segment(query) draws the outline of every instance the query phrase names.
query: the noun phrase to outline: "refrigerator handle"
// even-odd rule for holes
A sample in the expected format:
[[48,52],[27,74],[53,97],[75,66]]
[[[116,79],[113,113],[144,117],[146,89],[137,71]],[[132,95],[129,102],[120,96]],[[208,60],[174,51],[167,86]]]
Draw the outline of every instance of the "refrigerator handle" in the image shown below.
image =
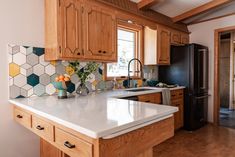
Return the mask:
[[209,97],[211,95],[204,95],[206,96],[195,97],[195,99],[201,99]]

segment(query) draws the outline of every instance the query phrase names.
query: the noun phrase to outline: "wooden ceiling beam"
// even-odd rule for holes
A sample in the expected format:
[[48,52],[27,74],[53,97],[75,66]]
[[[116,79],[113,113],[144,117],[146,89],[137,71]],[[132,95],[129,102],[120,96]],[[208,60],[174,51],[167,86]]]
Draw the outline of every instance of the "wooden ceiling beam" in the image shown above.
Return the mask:
[[193,9],[177,16],[172,18],[173,21],[176,22],[182,21],[192,17],[200,14],[215,8],[225,4],[234,1],[232,0],[212,0],[212,1],[207,3],[203,5]]
[[138,5],[138,9],[144,10],[148,9],[162,1],[163,0],[140,0],[142,1],[138,2],[137,7]]

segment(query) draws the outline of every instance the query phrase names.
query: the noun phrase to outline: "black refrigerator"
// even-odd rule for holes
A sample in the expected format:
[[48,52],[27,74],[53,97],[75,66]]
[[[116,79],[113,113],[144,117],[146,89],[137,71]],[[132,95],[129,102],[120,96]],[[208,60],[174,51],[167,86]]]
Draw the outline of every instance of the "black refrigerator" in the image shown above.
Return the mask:
[[171,84],[177,84],[181,86],[185,86],[184,109],[184,128],[187,130],[192,131],[197,129],[205,125],[207,121],[208,103],[208,48],[204,46],[197,44],[191,44],[184,46],[171,46],[171,65],[167,66],[159,66],[159,81],[164,83]]

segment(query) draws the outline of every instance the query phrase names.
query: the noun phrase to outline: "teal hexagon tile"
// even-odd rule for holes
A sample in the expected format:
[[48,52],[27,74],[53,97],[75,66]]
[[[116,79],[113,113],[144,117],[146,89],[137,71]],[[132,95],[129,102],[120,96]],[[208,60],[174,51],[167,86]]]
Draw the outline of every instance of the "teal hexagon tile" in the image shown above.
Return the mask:
[[98,71],[100,75],[103,75],[103,70],[100,68],[98,68]]
[[75,84],[74,83],[70,83],[67,87],[67,92],[72,93],[75,91]]
[[45,86],[44,86],[40,84],[36,85],[33,89],[34,94],[38,96],[41,96],[45,94]]
[[40,64],[38,64],[34,66],[33,69],[33,73],[39,76],[43,74],[44,74],[45,70],[44,66]]
[[39,84],[39,76],[35,75],[36,74],[31,74],[31,75],[27,77],[27,84],[32,85],[30,86],[35,86]]
[[57,67],[54,69],[56,69],[56,73],[59,74],[65,74],[66,73],[65,68],[65,66],[61,64],[55,66]]
[[26,60],[28,64],[30,64],[32,66],[37,65],[39,62],[39,57],[36,55],[32,53],[33,54],[28,55]]
[[40,48],[34,47],[33,49],[33,53],[38,56],[40,56],[44,54],[44,48]]
[[21,95],[25,97],[29,97],[33,95],[34,94],[33,91],[33,87],[27,84],[28,85],[23,86],[21,89]]
[[20,52],[20,46],[16,45],[12,47],[12,53],[13,55]]
[[44,60],[45,55],[44,54],[39,57],[39,62],[41,65],[46,66],[50,64],[50,62],[45,61],[45,58]]
[[14,85],[19,86],[17,87],[21,87],[25,85],[26,85],[27,81],[26,76],[25,76],[21,74],[19,76],[18,74],[15,78],[14,76]]
[[55,87],[51,84],[48,84],[46,87],[46,93],[50,95],[53,95],[56,91]]
[[45,86],[49,84],[50,82],[50,76],[47,74],[43,74],[39,77],[40,83],[41,84]]
[[20,95],[17,97],[15,98],[26,98],[24,96]]
[[19,65],[22,65],[26,63],[26,56],[24,54],[20,53],[17,53],[13,55],[13,62]]
[[56,72],[56,68],[52,65],[50,64],[46,66],[45,69],[45,73],[51,76],[52,74],[53,76]]
[[20,87],[18,87],[14,85],[12,86],[10,86],[9,90],[10,98],[17,98],[20,94]]

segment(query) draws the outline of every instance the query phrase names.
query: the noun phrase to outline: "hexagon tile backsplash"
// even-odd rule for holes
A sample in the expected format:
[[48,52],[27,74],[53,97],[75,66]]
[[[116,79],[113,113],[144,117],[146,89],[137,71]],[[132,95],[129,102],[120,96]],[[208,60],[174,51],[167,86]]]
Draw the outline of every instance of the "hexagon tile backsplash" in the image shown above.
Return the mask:
[[[68,61],[64,61],[48,62],[44,61],[44,48],[31,47],[25,46],[12,45],[8,45],[9,61],[9,92],[10,98],[18,98],[35,96],[52,95],[56,92],[56,90],[51,83],[57,75],[62,74],[67,74],[71,76],[72,86],[68,90],[68,92],[73,93],[78,85],[79,85],[79,81],[78,77],[68,65]],[[99,68],[95,73],[91,74],[90,78],[86,83],[89,90],[95,90],[97,83],[102,81],[103,66],[101,64]],[[82,69],[86,64],[85,62],[80,65]]]

